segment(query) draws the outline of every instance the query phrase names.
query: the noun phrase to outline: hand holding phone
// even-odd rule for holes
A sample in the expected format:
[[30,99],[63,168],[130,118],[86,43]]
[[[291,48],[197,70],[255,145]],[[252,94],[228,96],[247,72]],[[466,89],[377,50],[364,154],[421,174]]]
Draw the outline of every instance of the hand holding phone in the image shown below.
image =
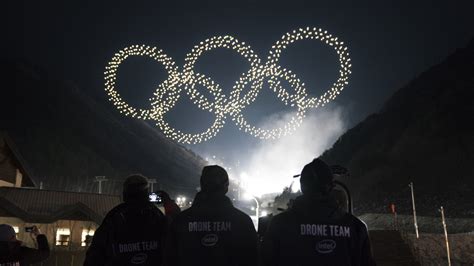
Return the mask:
[[32,237],[37,237],[40,233],[41,235],[41,233],[38,227],[36,226],[32,226],[30,227],[25,227],[25,232],[29,232]]

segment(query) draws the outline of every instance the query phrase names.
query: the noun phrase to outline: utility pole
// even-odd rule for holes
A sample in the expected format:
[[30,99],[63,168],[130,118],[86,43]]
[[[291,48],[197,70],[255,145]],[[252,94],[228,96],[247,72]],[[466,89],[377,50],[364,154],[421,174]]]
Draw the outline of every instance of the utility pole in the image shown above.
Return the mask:
[[259,218],[259,213],[260,215],[259,209],[260,211],[260,205],[258,199],[254,196],[248,193],[247,192],[244,196],[244,198],[250,200],[254,200],[256,204],[256,228],[258,228]]
[[151,191],[149,192],[154,192],[154,184],[158,183],[157,182],[157,180],[153,178],[154,179],[149,179],[148,181],[151,186],[150,187]]
[[108,181],[105,176],[96,176],[94,182],[97,182],[98,184],[98,193],[101,194],[102,194],[102,182]]
[[415,202],[414,193],[414,189],[413,182],[410,182],[409,186],[411,189],[412,206],[413,212],[414,221],[414,225],[416,233],[416,238],[419,239],[419,234],[417,220],[416,211]]
[[447,229],[444,212],[444,209],[442,205],[439,210],[441,213],[442,219],[442,223],[444,230],[445,239],[446,245],[447,257],[448,261],[448,265],[451,266],[450,253],[449,243]]

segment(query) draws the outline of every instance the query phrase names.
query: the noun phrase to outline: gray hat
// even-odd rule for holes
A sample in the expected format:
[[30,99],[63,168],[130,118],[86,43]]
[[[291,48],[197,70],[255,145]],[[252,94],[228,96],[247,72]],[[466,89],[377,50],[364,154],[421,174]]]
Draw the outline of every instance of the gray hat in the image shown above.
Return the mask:
[[0,241],[11,241],[16,239],[16,233],[13,227],[7,224],[0,224]]

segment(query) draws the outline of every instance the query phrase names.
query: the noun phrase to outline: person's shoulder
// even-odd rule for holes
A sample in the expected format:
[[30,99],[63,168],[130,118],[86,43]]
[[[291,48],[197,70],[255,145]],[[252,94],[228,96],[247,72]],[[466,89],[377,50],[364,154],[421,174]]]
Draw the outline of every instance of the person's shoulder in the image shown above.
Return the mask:
[[200,217],[201,217],[200,211],[196,209],[197,208],[191,206],[191,207],[184,210],[179,213],[172,219],[171,226],[173,228],[185,228],[187,227],[189,222],[194,221]]
[[285,221],[289,219],[290,219],[296,215],[295,211],[290,209],[291,210],[286,210],[280,213],[273,216],[272,221],[277,221],[277,222],[281,221]]
[[355,223],[359,226],[362,227],[367,228],[367,224],[359,218],[351,214],[349,214],[352,218],[354,222]]
[[124,210],[126,206],[125,203],[120,203],[120,204],[111,209],[106,215],[104,219],[104,222],[108,221],[114,217],[117,214]]
[[245,228],[249,229],[250,228],[255,229],[254,224],[250,216],[244,212],[238,209],[233,206],[231,210],[230,211],[229,220],[232,224],[236,224],[238,228],[244,229]]
[[112,215],[125,209],[126,208],[126,204],[122,202],[123,203],[121,203],[117,205],[108,212],[108,214],[111,214]]
[[347,213],[346,216],[352,226],[353,226],[359,231],[367,231],[368,229],[367,224],[359,218],[353,215],[354,214]]
[[0,241],[0,258],[0,262],[2,262],[1,260],[3,257],[10,256],[19,256],[20,252],[23,247],[19,241],[11,242],[4,241]]
[[272,216],[270,222],[272,228],[278,228],[287,226],[289,224],[294,223],[295,220],[294,215],[295,215],[291,210],[287,210],[285,211],[280,213]]
[[138,207],[136,211],[134,207],[131,207],[132,210],[126,215],[128,216],[132,215],[133,216],[137,214],[144,219],[148,220],[149,221],[154,221],[159,223],[165,221],[166,219],[165,215],[163,213],[157,206],[150,202],[148,202],[139,206]]
[[176,219],[179,218],[186,217],[193,213],[194,212],[194,208],[193,207],[189,207],[191,208],[188,208],[184,210],[183,210],[179,213],[176,215]]
[[250,220],[251,222],[251,219],[249,215],[233,206],[232,207],[230,210],[235,218],[245,220]]
[[189,219],[189,218],[194,216],[195,212],[194,208],[191,205],[191,207],[181,211],[173,218],[173,222],[174,224],[183,222],[185,220]]

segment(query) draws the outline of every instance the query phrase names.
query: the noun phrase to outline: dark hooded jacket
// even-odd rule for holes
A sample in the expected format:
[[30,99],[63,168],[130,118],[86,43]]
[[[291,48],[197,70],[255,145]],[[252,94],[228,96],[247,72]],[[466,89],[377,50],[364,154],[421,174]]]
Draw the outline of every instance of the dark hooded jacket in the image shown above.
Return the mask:
[[182,212],[176,217],[171,226],[168,236],[165,255],[165,265],[174,266],[231,266],[245,266],[256,265],[258,259],[257,244],[257,236],[253,223],[248,215],[233,207],[232,203],[226,195],[216,196],[210,196],[201,192],[195,196],[192,207]]
[[41,234],[37,236],[38,249],[29,248],[27,247],[21,246],[21,242],[0,242],[0,266],[7,266],[20,265],[22,266],[40,262],[46,260],[49,256],[50,251],[47,239],[45,235]]
[[151,203],[147,202],[127,202],[117,206],[109,212],[95,233],[91,245],[86,254],[84,266],[100,266],[109,265],[113,266],[130,265],[141,265],[145,266],[150,265],[157,266],[162,265],[162,260],[163,244],[167,227],[165,217],[158,208]]
[[334,199],[329,196],[307,196],[303,195],[296,199],[291,209],[273,217],[264,238],[262,252],[264,266],[290,265],[295,266],[318,265],[362,265],[366,266],[375,265],[372,258],[369,239],[366,225],[356,217],[341,210]]

